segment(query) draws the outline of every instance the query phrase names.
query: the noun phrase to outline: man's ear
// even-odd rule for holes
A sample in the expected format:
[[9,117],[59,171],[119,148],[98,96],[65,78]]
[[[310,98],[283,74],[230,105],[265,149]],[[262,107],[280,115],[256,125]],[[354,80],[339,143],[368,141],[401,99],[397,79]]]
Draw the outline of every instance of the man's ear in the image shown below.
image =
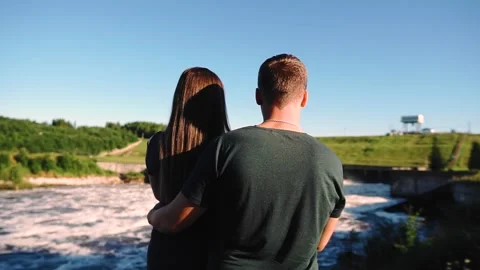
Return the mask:
[[305,89],[301,103],[301,107],[305,107],[307,105],[308,101],[308,91],[306,90]]
[[263,98],[261,94],[259,89],[257,87],[256,89],[255,96],[257,105],[261,105],[259,106],[263,105]]

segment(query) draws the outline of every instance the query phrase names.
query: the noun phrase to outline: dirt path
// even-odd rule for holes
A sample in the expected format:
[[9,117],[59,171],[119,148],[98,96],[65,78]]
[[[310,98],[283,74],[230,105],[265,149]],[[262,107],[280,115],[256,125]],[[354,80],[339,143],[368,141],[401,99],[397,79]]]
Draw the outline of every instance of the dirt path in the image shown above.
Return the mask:
[[136,142],[130,144],[123,148],[119,149],[115,149],[111,151],[108,152],[106,151],[99,154],[98,157],[103,157],[109,155],[111,156],[120,155],[129,151],[138,145],[142,142],[142,139],[141,139]]

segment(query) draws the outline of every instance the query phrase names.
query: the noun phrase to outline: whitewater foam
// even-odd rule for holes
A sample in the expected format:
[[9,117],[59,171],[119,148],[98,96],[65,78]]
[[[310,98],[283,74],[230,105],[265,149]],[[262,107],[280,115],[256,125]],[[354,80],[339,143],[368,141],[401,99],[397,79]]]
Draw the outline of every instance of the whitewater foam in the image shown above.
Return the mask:
[[[97,185],[93,186],[74,186],[0,193],[0,204],[2,208],[0,215],[0,269],[27,268],[74,269],[80,266],[107,266],[116,269],[145,269],[146,249],[150,236],[151,228],[146,219],[146,214],[156,203],[149,185]],[[370,225],[368,216],[373,214],[380,218],[396,222],[402,219],[404,215],[387,213],[381,209],[402,201],[390,198],[390,186],[383,184],[364,184],[345,180],[345,189],[347,204],[331,244],[320,256],[322,265],[333,262],[329,259],[321,260],[326,254],[339,253],[340,243],[350,231],[366,231]]]

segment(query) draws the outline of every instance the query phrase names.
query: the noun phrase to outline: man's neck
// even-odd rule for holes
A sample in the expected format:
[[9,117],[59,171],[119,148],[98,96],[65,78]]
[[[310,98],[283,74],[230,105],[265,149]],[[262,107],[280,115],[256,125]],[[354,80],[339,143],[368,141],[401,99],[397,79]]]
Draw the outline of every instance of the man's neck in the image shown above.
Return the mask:
[[288,130],[294,131],[303,132],[302,128],[300,126],[300,111],[297,107],[293,105],[289,105],[284,107],[281,109],[275,106],[267,109],[262,110],[264,122],[258,125],[259,127]]

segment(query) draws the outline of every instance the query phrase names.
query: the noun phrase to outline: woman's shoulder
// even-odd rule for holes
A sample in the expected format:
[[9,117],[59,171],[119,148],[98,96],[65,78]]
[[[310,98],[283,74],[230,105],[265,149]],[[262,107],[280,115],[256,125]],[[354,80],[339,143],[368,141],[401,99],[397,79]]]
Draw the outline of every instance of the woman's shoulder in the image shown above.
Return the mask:
[[164,131],[158,131],[147,140],[147,146],[152,145],[158,145],[160,140],[163,135]]
[[160,142],[161,138],[163,135],[163,131],[159,131],[149,138],[147,142],[147,146],[145,160],[146,165],[148,173],[154,175],[157,171],[158,172],[160,164],[159,158],[160,154]]

